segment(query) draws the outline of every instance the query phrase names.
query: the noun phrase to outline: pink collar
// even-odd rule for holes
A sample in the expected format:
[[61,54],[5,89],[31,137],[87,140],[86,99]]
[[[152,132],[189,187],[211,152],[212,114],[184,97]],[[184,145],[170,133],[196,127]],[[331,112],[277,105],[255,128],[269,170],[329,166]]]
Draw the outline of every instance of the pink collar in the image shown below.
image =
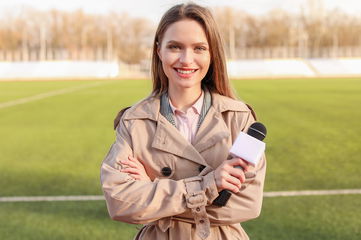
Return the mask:
[[[201,95],[197,100],[191,107],[195,112],[196,113],[199,115],[201,111],[203,104],[203,102],[204,94],[202,90]],[[173,113],[174,115],[176,112],[177,111],[184,113],[184,112],[176,108],[172,103],[170,99],[171,98],[167,98],[169,99],[169,103]]]

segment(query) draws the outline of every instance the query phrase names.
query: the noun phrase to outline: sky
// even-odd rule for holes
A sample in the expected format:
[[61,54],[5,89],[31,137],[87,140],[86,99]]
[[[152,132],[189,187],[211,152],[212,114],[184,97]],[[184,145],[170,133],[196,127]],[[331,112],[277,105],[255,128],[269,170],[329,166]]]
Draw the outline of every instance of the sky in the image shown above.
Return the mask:
[[[16,11],[21,9],[25,6],[41,10],[57,9],[61,10],[72,11],[79,9],[83,9],[86,13],[105,14],[110,11],[121,12],[127,12],[129,15],[137,17],[145,17],[150,19],[153,21],[158,22],[163,13],[172,6],[178,3],[189,2],[182,0],[7,0],[0,0],[0,15],[3,15],[10,11]],[[242,10],[251,14],[261,15],[273,9],[280,8],[293,13],[296,13],[300,11],[301,7],[306,7],[311,0],[192,0],[201,5],[210,7],[223,6],[230,6],[233,8]],[[337,8],[350,14],[361,16],[361,0],[315,0],[322,3],[323,7],[331,10]]]

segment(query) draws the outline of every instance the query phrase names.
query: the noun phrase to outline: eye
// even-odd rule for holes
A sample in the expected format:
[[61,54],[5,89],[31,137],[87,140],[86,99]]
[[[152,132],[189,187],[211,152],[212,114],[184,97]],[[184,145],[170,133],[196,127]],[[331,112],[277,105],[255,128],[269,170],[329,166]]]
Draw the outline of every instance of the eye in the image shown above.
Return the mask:
[[180,49],[180,46],[176,45],[168,45],[167,48],[172,50],[176,50]]
[[206,47],[202,46],[199,46],[195,47],[195,50],[198,51],[205,51],[208,49]]

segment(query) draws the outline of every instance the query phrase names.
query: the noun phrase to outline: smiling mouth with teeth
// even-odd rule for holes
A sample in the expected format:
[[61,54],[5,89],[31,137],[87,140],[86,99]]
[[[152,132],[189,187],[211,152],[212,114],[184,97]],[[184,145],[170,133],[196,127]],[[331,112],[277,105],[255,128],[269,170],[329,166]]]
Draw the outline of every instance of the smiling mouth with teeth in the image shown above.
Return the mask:
[[182,74],[190,74],[196,71],[197,71],[197,69],[189,70],[188,70],[174,69],[176,70],[176,71]]

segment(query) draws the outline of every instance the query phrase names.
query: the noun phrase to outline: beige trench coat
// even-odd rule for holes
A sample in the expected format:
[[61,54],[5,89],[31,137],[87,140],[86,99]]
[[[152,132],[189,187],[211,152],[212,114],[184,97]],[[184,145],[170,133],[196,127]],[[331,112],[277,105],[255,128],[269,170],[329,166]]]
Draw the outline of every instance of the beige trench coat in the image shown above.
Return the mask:
[[[251,110],[244,103],[216,94],[212,94],[212,105],[196,134],[195,141],[192,146],[165,117],[159,113],[160,99],[155,97],[148,97],[124,112],[116,129],[116,140],[103,162],[101,168],[101,182],[109,213],[112,219],[133,224],[146,224],[134,239],[151,240],[229,239],[249,239],[239,223],[255,218],[260,214],[262,203],[266,163],[264,155],[258,165],[246,174],[246,181],[243,185],[240,192],[232,195],[225,207],[218,207],[211,204],[218,195],[214,177],[214,170],[224,161],[229,158],[229,149],[240,131],[246,131],[255,120]],[[141,161],[152,181],[133,180],[128,174],[119,171],[122,167],[121,160],[126,159],[129,154]]]

